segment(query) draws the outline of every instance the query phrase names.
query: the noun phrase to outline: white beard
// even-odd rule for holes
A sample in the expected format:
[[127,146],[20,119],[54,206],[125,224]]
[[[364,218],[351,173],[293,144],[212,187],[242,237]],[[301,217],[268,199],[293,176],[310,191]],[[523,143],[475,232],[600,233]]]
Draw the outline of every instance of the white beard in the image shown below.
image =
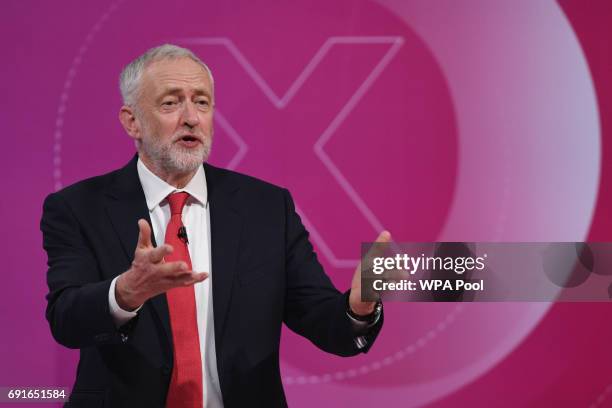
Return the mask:
[[158,143],[158,141],[151,137],[146,137],[147,141],[143,141],[140,146],[144,153],[158,166],[165,172],[170,173],[177,173],[181,174],[195,171],[204,161],[208,160],[212,143],[212,136],[210,137],[205,137],[203,142],[197,149],[185,149],[175,142],[171,142],[167,144]]

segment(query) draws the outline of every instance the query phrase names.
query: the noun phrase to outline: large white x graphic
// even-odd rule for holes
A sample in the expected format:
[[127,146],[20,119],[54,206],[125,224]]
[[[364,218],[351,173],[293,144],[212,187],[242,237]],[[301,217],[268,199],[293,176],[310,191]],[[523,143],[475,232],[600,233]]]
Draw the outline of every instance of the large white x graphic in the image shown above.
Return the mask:
[[[314,143],[313,148],[315,154],[327,169],[340,187],[375,231],[380,231],[384,229],[382,224],[324,149],[325,145],[370,88],[386,67],[396,55],[403,43],[403,38],[396,36],[348,36],[344,37],[329,37],[318,50],[282,96],[277,95],[266,81],[232,41],[225,37],[184,38],[178,42],[187,45],[213,45],[225,47],[271,103],[275,107],[279,110],[284,110],[334,46],[340,44],[388,44],[389,48],[379,60],[365,79],[357,88]],[[315,226],[298,207],[299,212],[314,241],[319,248],[323,256],[329,261],[332,266],[340,268],[353,268],[359,260],[338,258]],[[218,124],[229,136],[239,149],[226,167],[234,170],[246,156],[249,146],[245,140],[230,123],[220,110],[216,110],[216,119]]]

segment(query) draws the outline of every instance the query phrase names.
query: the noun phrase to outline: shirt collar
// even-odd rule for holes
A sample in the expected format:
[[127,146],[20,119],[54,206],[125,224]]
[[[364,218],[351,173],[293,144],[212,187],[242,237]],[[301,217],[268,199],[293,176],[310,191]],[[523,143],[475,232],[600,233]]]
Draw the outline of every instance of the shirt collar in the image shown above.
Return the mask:
[[207,206],[207,189],[206,178],[203,166],[199,166],[198,170],[192,178],[184,188],[178,189],[170,185],[156,175],[150,170],[146,166],[139,157],[137,164],[137,171],[142,186],[149,211],[152,211],[157,206],[171,193],[184,191],[205,207]]

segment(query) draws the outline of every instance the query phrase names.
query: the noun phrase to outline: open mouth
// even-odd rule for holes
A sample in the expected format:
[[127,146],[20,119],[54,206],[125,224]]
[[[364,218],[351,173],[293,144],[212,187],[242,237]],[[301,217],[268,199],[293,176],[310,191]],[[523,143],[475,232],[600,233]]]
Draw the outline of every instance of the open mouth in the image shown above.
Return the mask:
[[181,137],[179,140],[187,142],[195,142],[199,141],[199,139],[193,136],[186,135],[186,136]]
[[198,137],[189,135],[184,135],[177,140],[177,143],[185,148],[190,148],[188,149],[196,148],[200,146],[202,142],[201,141]]

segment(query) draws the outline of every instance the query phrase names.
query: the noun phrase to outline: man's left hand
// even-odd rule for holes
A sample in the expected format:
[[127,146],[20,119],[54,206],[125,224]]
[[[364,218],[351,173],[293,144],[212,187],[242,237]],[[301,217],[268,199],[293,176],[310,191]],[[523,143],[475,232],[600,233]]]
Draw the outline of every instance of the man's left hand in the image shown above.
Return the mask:
[[[364,316],[371,314],[374,310],[376,302],[361,302],[361,261],[356,269],[353,277],[349,299],[349,305],[352,312],[357,315]],[[376,240],[377,243],[385,243],[391,241],[391,234],[387,231],[382,231]]]

